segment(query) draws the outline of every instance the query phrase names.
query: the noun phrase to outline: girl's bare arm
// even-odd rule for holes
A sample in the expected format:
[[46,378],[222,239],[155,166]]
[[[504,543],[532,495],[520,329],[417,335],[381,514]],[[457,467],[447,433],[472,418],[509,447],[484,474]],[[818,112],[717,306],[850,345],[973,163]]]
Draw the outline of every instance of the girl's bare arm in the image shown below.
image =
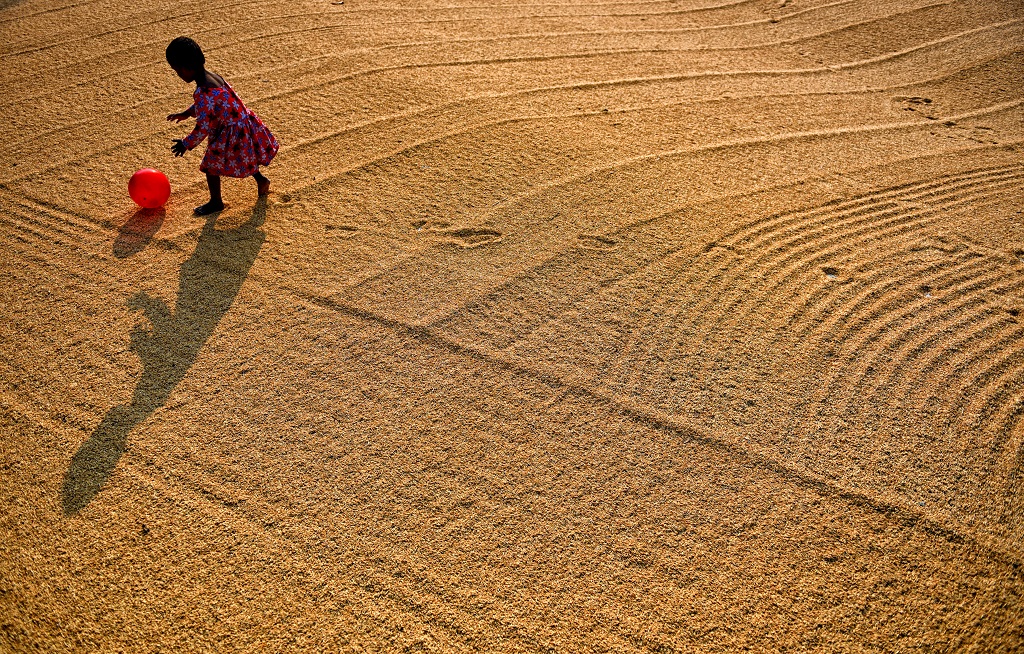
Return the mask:
[[180,122],[186,119],[195,117],[195,106],[193,105],[183,112],[171,114],[167,117],[167,121],[173,121]]

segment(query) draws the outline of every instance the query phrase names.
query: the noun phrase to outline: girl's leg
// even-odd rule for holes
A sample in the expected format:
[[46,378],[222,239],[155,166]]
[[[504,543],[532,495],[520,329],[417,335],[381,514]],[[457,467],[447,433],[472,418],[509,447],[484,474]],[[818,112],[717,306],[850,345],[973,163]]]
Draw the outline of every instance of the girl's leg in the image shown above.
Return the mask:
[[257,170],[253,175],[253,177],[257,183],[258,193],[259,196],[265,196],[269,194],[270,184],[270,180]]
[[210,193],[210,201],[206,204],[196,208],[193,212],[197,215],[207,215],[222,210],[224,207],[221,195],[221,181],[219,176],[214,175],[207,173],[207,181]]

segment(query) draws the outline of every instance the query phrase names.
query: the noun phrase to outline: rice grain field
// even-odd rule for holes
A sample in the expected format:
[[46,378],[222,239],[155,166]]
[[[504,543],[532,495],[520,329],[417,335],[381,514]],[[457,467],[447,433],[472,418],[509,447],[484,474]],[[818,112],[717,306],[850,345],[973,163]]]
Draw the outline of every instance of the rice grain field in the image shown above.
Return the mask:
[[[0,651],[645,652],[1014,652],[1024,650],[1024,11],[1021,0],[642,0],[623,1],[353,0],[231,1],[9,0],[0,3],[1,110],[7,135],[0,169]],[[251,180],[224,180],[225,211],[199,218],[191,210],[208,198],[198,150],[174,159],[168,147],[192,129],[164,119],[190,105],[192,90],[166,64],[165,47],[187,34],[280,140],[269,197],[258,199]],[[165,171],[174,191],[163,209],[139,210],[126,195],[127,178],[147,166]]]

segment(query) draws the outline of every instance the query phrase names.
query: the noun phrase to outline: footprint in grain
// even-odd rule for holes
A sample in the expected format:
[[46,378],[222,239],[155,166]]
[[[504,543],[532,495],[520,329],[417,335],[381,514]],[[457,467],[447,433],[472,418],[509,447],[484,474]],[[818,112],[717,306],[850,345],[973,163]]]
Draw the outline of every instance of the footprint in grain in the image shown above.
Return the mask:
[[358,231],[358,228],[352,225],[344,224],[328,224],[324,226],[326,232],[345,237],[351,236]]
[[597,234],[579,234],[580,246],[586,249],[603,250],[609,250],[614,249],[619,245],[619,241],[610,237]]
[[474,248],[499,242],[502,236],[501,232],[496,230],[484,228],[461,228],[444,232],[446,241],[464,248]]
[[915,112],[923,115],[927,118],[934,120],[935,118],[933,103],[931,98],[915,96],[896,96],[891,99],[904,111]]

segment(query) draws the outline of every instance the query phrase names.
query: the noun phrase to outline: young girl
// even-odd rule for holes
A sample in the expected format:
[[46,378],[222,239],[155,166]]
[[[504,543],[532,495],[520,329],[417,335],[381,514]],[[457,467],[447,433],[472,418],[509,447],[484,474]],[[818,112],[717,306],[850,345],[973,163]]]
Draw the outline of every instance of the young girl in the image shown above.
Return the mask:
[[199,45],[190,38],[182,36],[174,39],[166,49],[166,57],[169,64],[184,82],[195,82],[194,104],[184,112],[169,115],[167,120],[180,122],[191,117],[197,118],[195,129],[184,139],[175,139],[171,150],[175,156],[183,156],[186,151],[195,148],[204,138],[208,138],[207,149],[199,169],[206,173],[210,194],[210,201],[194,210],[196,215],[207,215],[224,209],[220,187],[220,177],[224,175],[239,178],[251,176],[256,180],[259,197],[269,194],[270,180],[259,172],[259,166],[269,165],[279,148],[278,142],[255,113],[247,109],[236,93],[222,77],[205,69],[205,57]]

